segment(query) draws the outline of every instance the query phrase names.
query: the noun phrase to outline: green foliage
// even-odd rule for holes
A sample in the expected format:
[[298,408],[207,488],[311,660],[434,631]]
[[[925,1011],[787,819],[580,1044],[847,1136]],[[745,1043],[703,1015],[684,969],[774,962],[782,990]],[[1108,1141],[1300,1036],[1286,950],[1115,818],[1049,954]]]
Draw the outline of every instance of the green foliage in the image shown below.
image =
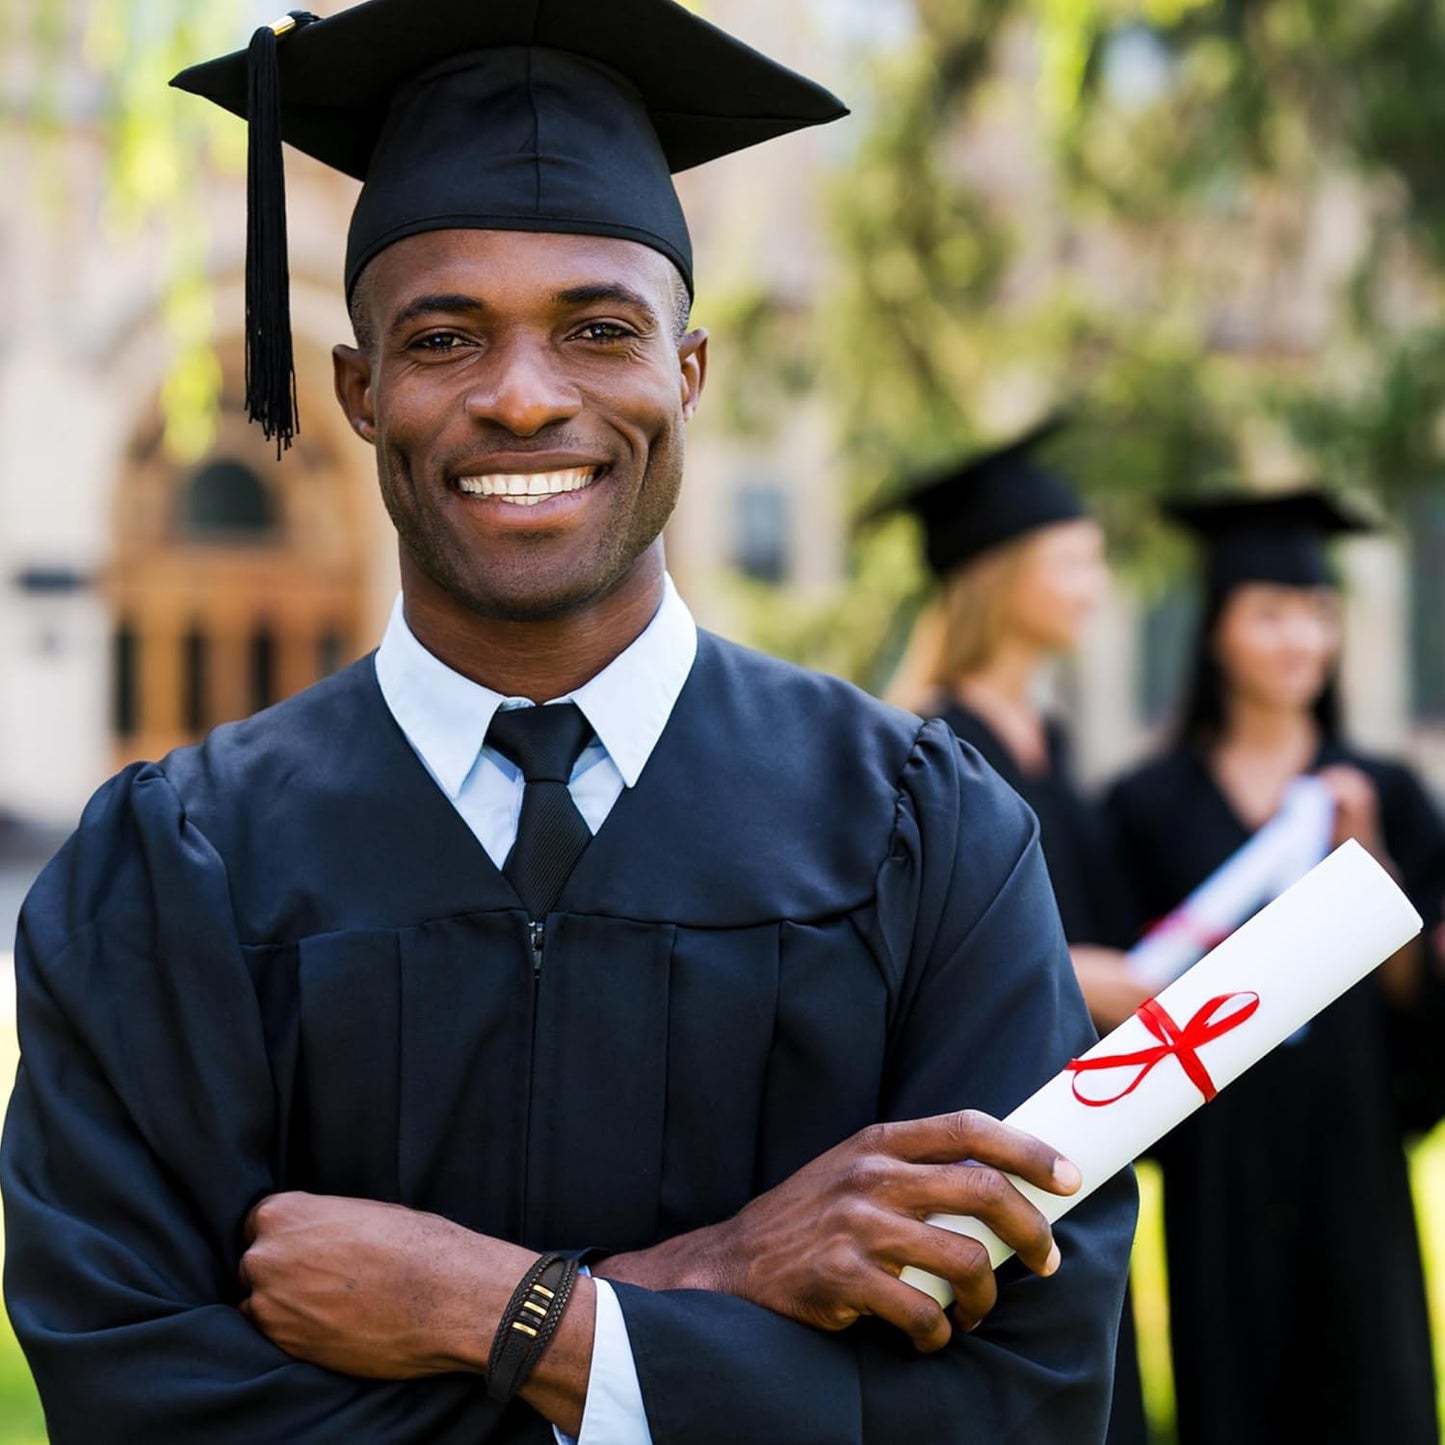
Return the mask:
[[[245,128],[168,86],[169,77],[197,58],[234,47],[243,25],[244,0],[219,0],[201,7],[183,0],[89,0],[88,4],[3,0],[0,9],[13,43],[35,57],[35,85],[10,116],[40,136],[57,138],[77,118],[66,111],[67,79],[95,88],[107,162],[106,201],[101,223],[109,237],[129,241],[142,234],[164,254],[167,288],[161,306],[173,347],[173,362],[161,395],[168,449],[183,461],[201,456],[211,440],[222,381],[211,343],[212,322],[205,264],[208,237],[203,184],[211,167],[235,173],[245,165]],[[54,206],[73,204],[73,198],[57,192],[45,198]]]
[[763,286],[747,285],[709,297],[707,320],[709,329],[727,338],[726,352],[711,374],[710,407],[720,408],[724,427],[732,436],[752,438],[772,436],[789,421],[792,408],[818,385],[816,339],[811,316],[796,306],[785,305]]
[[169,77],[197,58],[233,47],[243,13],[240,0],[198,7],[183,0],[96,0],[91,9],[85,47],[87,62],[107,84],[106,130],[111,162],[109,197],[112,224],[124,234],[157,227],[166,247],[168,287],[162,306],[175,353],[161,396],[167,449],[180,461],[195,461],[212,443],[222,384],[221,369],[212,345],[211,296],[204,272],[208,233],[201,198],[208,168],[239,171],[245,164],[244,130],[214,109],[168,87]]
[[917,463],[934,457],[959,438],[957,395],[976,390],[998,361],[971,322],[999,287],[1011,248],[1006,226],[971,188],[952,183],[947,171],[946,143],[960,120],[960,101],[984,76],[992,30],[1006,7],[1002,0],[980,0],[974,5],[921,4],[930,42],[879,66],[872,106],[878,120],[840,186],[834,217],[843,275],[830,320],[829,350],[849,455],[862,474],[887,475],[902,461]]
[[775,655],[850,679],[876,693],[885,692],[893,667],[901,653],[924,590],[924,576],[912,527],[900,521],[879,529],[868,545],[857,549],[856,565],[847,585],[828,595],[806,599],[788,595],[778,587],[737,576],[732,582],[729,603],[751,645]]
[[[1437,159],[1445,122],[1445,9],[1432,0],[916,0],[917,41],[876,61],[869,130],[837,187],[835,217],[843,273],[820,339],[844,434],[855,504],[918,463],[964,449],[1063,404],[1086,423],[1060,442],[1060,458],[1089,494],[1136,570],[1159,587],[1182,558],[1153,520],[1157,494],[1204,489],[1241,475],[1264,483],[1309,474],[1398,503],[1421,486],[1440,486],[1445,410],[1445,326],[1439,321],[1445,254],[1445,171]],[[817,604],[777,606],[762,635],[790,654],[869,678],[889,634],[873,610],[913,605],[918,569],[897,566],[896,536],[860,539],[846,594]],[[1330,234],[1342,224],[1356,233],[1352,244]]]
[[1323,478],[1345,486],[1369,475],[1383,502],[1399,504],[1423,488],[1441,488],[1445,480],[1445,461],[1442,457],[1442,409],[1445,405],[1445,330],[1433,328],[1402,338],[1382,338],[1372,385],[1358,396],[1321,393],[1299,388],[1282,391],[1280,406],[1295,434],[1317,459]]
[[[1176,16],[1101,1],[1063,6],[1078,15],[1091,11],[1090,44],[1097,60],[1121,19],[1146,19],[1170,69],[1164,90],[1142,111],[1119,104],[1093,61],[1072,105],[1060,109],[1056,138],[1062,167],[1077,203],[1093,203],[1107,223],[1134,225],[1139,243],[1167,258],[1170,236],[1191,230],[1270,259],[1284,289],[1295,283],[1325,221],[1318,204],[1329,186],[1349,185],[1364,235],[1355,263],[1334,287],[1326,333],[1309,347],[1308,366],[1275,365],[1270,355],[1235,357],[1234,371],[1263,379],[1237,396],[1227,416],[1236,435],[1260,418],[1281,423],[1314,471],[1332,482],[1375,490],[1390,502],[1437,480],[1440,420],[1445,403],[1445,330],[1437,319],[1441,264],[1445,262],[1445,177],[1438,163],[1445,99],[1428,78],[1445,66],[1445,12],[1430,0],[1255,0],[1181,6]],[[1160,275],[1165,297],[1186,298],[1201,314],[1219,302],[1201,283],[1197,252],[1187,248]],[[1221,350],[1205,333],[1198,344],[1197,371],[1217,367]]]

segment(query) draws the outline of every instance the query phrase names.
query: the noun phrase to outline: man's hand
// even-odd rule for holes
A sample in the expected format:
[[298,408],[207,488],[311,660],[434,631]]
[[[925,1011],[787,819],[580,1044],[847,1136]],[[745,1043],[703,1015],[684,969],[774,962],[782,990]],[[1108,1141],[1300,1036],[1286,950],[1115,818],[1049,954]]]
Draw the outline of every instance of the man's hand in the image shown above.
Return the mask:
[[[248,1247],[239,1270],[247,1295],[239,1307],[253,1325],[284,1351],[298,1359],[360,1378],[400,1380],[459,1371],[484,1373],[497,1328],[515,1287],[539,1256],[532,1252],[471,1231],[438,1216],[371,1201],[288,1193],[263,1199],[248,1215],[245,1226]],[[596,1301],[592,1281],[580,1278],[550,1346],[520,1394],[541,1415],[575,1438],[580,1430],[591,1366]]]
[[970,1331],[993,1309],[998,1293],[986,1250],[976,1241],[924,1223],[930,1213],[972,1216],[988,1226],[1037,1275],[1053,1274],[1061,1262],[1048,1222],[1005,1176],[1008,1172],[1054,1194],[1071,1195],[1082,1183],[1078,1170],[1051,1148],[985,1115],[970,1111],[925,1120],[872,1126],[813,1162],[744,1208],[733,1220],[594,1267],[597,1274],[654,1289],[700,1288],[729,1293],[821,1330],[841,1331],[866,1314],[885,1319],[907,1333],[922,1352],[941,1350],[953,1334],[949,1318],[929,1296],[899,1281],[903,1267],[914,1265],[950,1281],[955,1293],[953,1324]]
[[[366,1378],[403,1379],[484,1367],[493,1332],[509,1294],[487,1278],[520,1280],[535,1255],[474,1234],[442,1218],[376,1202],[289,1193],[266,1198],[249,1213],[245,1228],[249,1246],[240,1265],[241,1281],[248,1294],[240,1307],[251,1323],[288,1354],[339,1372]],[[506,1252],[515,1259],[492,1259],[493,1252]]]

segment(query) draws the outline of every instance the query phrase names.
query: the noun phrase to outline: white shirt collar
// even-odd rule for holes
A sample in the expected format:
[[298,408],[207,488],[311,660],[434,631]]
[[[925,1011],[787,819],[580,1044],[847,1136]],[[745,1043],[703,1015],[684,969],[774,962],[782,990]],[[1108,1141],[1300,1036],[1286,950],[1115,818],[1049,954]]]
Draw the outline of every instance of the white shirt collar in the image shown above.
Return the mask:
[[[693,665],[697,649],[697,625],[669,576],[665,578],[662,602],[651,623],[635,641],[595,677],[562,700],[577,703],[629,788],[635,785],[660,738]],[[447,794],[455,801],[475,766],[496,710],[512,700],[455,672],[423,647],[408,627],[399,595],[374,663],[383,698],[406,737]]]

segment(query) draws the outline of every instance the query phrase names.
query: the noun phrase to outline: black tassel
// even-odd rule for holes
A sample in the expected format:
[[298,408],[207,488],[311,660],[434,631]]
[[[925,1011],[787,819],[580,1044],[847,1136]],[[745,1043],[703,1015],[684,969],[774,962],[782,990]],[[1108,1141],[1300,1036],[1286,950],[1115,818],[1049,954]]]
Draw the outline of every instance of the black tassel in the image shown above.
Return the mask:
[[260,424],[267,439],[276,439],[278,460],[299,429],[289,293],[289,266],[277,29],[290,33],[318,18],[306,12],[291,12],[293,25],[264,26],[254,34],[249,49],[248,227],[246,269],[246,402],[249,419]]

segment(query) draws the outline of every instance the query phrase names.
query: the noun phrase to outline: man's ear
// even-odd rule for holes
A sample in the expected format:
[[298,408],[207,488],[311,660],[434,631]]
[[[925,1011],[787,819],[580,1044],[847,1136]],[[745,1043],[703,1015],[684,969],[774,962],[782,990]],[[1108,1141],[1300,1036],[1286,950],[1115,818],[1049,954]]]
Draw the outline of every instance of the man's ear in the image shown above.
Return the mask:
[[689,332],[680,339],[678,347],[682,393],[682,405],[684,420],[689,422],[695,413],[705,386],[708,366],[708,334],[705,329],[699,328]]
[[368,351],[345,345],[336,345],[333,350],[334,378],[336,396],[354,432],[369,444],[375,441],[375,416],[372,391],[372,360]]

